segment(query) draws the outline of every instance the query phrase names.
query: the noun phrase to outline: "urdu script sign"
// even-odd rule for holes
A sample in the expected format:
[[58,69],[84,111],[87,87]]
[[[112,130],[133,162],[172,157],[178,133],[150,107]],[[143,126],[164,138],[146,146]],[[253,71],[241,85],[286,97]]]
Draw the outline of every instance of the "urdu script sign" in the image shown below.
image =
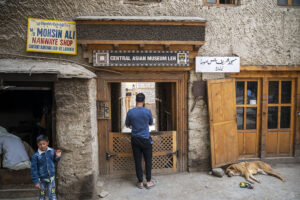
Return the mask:
[[196,72],[207,73],[221,73],[236,72],[240,72],[240,58],[238,57],[203,57],[197,56],[196,59]]
[[67,54],[77,55],[76,32],[76,26],[75,22],[52,20],[37,19],[29,18],[28,19],[27,42],[26,49],[27,51],[36,52],[50,53]]

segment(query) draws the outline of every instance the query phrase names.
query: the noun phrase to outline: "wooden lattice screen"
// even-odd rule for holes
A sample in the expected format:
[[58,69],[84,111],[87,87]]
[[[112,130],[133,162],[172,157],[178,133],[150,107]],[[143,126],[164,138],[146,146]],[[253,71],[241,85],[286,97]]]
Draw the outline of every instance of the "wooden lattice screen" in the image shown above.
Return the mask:
[[[153,141],[153,148],[152,171],[154,173],[169,173],[177,171],[177,152],[176,131],[167,131],[165,132],[160,132],[150,133]],[[108,157],[110,165],[110,174],[127,174],[135,172],[135,168],[133,156],[132,154],[130,133],[117,133],[111,132],[109,135],[109,150]]]

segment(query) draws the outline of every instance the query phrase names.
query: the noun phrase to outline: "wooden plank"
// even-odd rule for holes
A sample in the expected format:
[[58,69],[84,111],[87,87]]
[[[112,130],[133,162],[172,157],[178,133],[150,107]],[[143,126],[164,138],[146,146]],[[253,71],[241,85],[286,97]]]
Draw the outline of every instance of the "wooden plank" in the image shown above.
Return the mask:
[[101,24],[118,25],[122,24],[133,25],[164,25],[183,26],[204,26],[207,24],[204,22],[195,22],[173,21],[128,21],[130,20],[124,21],[109,21],[91,20],[76,20],[76,24]]
[[281,154],[287,154],[287,155],[291,153],[290,148],[290,140],[291,142],[290,138],[291,134],[290,132],[279,132],[278,135],[278,139],[279,143],[278,148],[278,153]]
[[192,65],[188,67],[123,67],[125,66],[119,67],[102,67],[100,68],[114,70],[121,72],[125,72],[123,71],[130,72],[146,72],[144,71],[151,72],[181,72],[190,71],[192,69]]
[[300,77],[298,77],[295,83],[296,89],[295,100],[296,112],[294,112],[295,118],[295,134],[296,132],[295,139],[295,155],[296,157],[300,157]]
[[257,133],[255,132],[252,133],[245,133],[245,154],[246,154],[250,155],[248,154],[254,155],[253,158],[256,154],[256,151],[257,147],[256,149],[257,144],[256,139],[257,141]]
[[266,147],[266,143],[268,127],[268,114],[267,116],[268,110],[268,81],[266,77],[264,77],[262,82],[262,100],[261,105],[262,109],[262,113],[261,138],[261,158],[265,158],[267,153]]
[[[176,131],[172,131],[172,135],[173,145],[172,149],[173,147],[173,152],[177,151],[177,136]],[[173,154],[173,172],[177,172],[177,154]]]
[[295,126],[297,118],[297,113],[295,113],[296,105],[297,107],[296,98],[296,92],[297,90],[296,85],[296,81],[294,78],[292,81],[292,85],[291,92],[292,90],[291,99],[291,104],[292,102],[291,109],[291,126],[291,130],[290,135],[291,133],[289,144],[289,152],[290,156],[293,156],[294,152],[293,151],[293,147],[294,143],[297,143],[294,141],[295,135]]
[[273,71],[277,71],[275,72],[282,71],[284,72],[289,71],[300,71],[300,65],[287,65],[289,66],[283,65],[267,65],[261,66],[247,65],[243,65],[245,66],[240,66],[240,71],[248,71],[246,72],[255,71],[265,71],[263,72],[269,71],[267,72]]
[[246,135],[242,132],[239,132],[238,130],[238,141],[239,145],[238,143],[239,149],[239,157],[242,158],[243,156],[244,153],[245,155],[244,148],[245,150],[244,146],[245,144],[244,135]]
[[210,133],[211,155],[211,164],[213,168],[221,166],[232,163],[238,160],[239,155],[239,151],[236,119],[235,90],[235,83],[234,79],[224,79],[222,80],[212,80],[207,82],[208,92],[209,120],[210,118]]
[[261,79],[258,79],[257,97],[257,116],[256,139],[256,152],[255,157],[259,157],[260,151],[261,130],[262,116],[262,106],[261,102],[262,98],[262,86]]
[[266,133],[266,156],[269,156],[273,154],[277,154],[278,140],[278,132],[270,132]]
[[89,44],[87,45],[94,44],[102,44],[100,45],[107,44],[120,44],[118,45],[127,44],[135,45],[146,44],[144,45],[148,44],[155,45],[153,44],[160,45],[197,45],[202,46],[206,42],[202,41],[159,41],[141,40],[77,40],[77,43],[80,44]]
[[260,78],[264,77],[277,78],[298,78],[300,75],[300,73],[297,71],[280,71],[280,73],[273,71],[242,71],[239,73],[230,73],[230,77],[235,78]]

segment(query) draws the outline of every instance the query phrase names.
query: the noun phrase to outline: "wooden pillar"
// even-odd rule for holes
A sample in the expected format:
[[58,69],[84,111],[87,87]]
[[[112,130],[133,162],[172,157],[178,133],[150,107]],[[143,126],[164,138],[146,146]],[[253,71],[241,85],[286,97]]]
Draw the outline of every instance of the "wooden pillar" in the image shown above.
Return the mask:
[[267,125],[268,125],[267,122],[268,119],[267,118],[268,106],[267,108],[268,100],[268,82],[267,77],[263,77],[262,90],[262,99],[261,103],[262,111],[262,116],[261,141],[261,158],[265,158],[266,156],[266,136],[268,128]]
[[296,81],[296,105],[295,122],[295,156],[300,158],[300,114],[299,116],[300,112],[300,78],[299,75]]

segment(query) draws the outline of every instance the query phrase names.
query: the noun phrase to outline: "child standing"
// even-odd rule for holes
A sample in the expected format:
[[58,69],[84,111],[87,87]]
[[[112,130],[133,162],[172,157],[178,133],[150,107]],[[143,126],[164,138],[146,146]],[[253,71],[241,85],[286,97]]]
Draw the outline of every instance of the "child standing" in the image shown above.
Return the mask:
[[57,200],[56,196],[55,177],[55,167],[54,162],[58,162],[60,159],[61,155],[61,151],[59,150],[55,151],[55,150],[49,147],[48,148],[49,142],[48,137],[43,135],[41,135],[37,137],[37,139],[38,151],[32,156],[31,163],[31,176],[32,180],[35,185],[36,188],[39,189],[39,200],[45,200],[47,190],[48,194],[49,200]]

